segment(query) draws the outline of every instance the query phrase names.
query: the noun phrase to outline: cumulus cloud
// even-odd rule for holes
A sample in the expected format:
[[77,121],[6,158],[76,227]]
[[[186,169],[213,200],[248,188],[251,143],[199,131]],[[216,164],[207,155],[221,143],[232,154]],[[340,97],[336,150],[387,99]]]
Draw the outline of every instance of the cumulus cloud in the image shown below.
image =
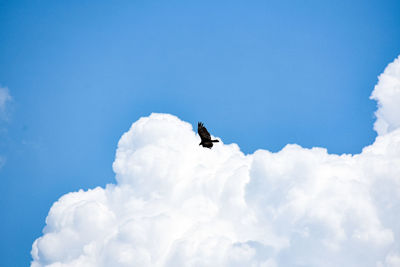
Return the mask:
[[374,129],[380,134],[384,134],[400,127],[400,122],[400,55],[395,61],[391,63],[387,66],[385,70],[379,77],[379,82],[375,87],[372,93],[371,98],[378,102],[378,109],[376,113],[377,120],[374,125]]
[[[170,114],[152,114],[135,122],[119,141],[113,168],[116,174],[116,183],[86,191],[82,190],[64,195],[50,209],[42,235],[33,244],[31,253],[33,258],[31,267],[104,266],[265,266],[400,266],[400,129],[396,126],[400,116],[393,105],[386,109],[385,90],[396,93],[397,100],[400,93],[388,85],[380,86],[386,74],[383,73],[373,95],[379,101],[378,121],[384,119],[389,125],[386,132],[378,129],[379,134],[374,143],[355,155],[342,155],[328,154],[325,148],[306,149],[296,145],[288,145],[276,154],[262,149],[248,155],[243,154],[237,145],[218,143],[211,151],[198,146],[199,141],[191,125]],[[400,64],[398,59],[384,71],[393,73],[393,64]],[[380,118],[379,110],[386,110]]]

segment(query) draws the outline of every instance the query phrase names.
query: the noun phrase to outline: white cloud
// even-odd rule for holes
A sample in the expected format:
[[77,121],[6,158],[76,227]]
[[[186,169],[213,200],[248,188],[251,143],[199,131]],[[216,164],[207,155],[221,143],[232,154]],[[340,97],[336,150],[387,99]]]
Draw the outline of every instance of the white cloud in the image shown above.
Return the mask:
[[[322,148],[305,149],[297,145],[288,145],[276,154],[262,149],[250,155],[243,154],[237,145],[218,143],[211,151],[198,146],[199,141],[191,125],[169,114],[153,114],[137,121],[120,139],[113,167],[116,174],[117,183],[89,190],[65,194],[53,205],[47,217],[43,235],[35,241],[32,247],[32,267],[43,266],[59,267],[80,266],[294,266],[398,266],[400,245],[400,130],[394,122],[398,121],[400,113],[391,114],[388,133],[382,132],[371,146],[365,147],[360,155],[335,155]],[[378,121],[388,115],[395,108],[388,108],[384,117],[378,117]],[[393,89],[378,85],[380,91]],[[379,110],[384,110],[386,101],[382,101]]]
[[0,113],[4,113],[6,109],[6,106],[9,101],[11,101],[12,97],[10,96],[9,91],[7,87],[0,87]]
[[389,64],[386,68],[384,72],[379,77],[379,82],[375,87],[372,93],[371,98],[378,102],[378,109],[376,113],[377,120],[374,125],[374,129],[381,135],[399,128],[400,124],[400,78],[400,55],[395,61]]
[[[7,87],[0,87],[0,123],[2,119],[7,119],[6,112],[6,106],[9,101],[11,101],[12,97],[10,96],[9,91]],[[0,168],[2,168],[6,162],[6,158],[2,155],[0,155]],[[2,130],[0,127],[0,135]]]

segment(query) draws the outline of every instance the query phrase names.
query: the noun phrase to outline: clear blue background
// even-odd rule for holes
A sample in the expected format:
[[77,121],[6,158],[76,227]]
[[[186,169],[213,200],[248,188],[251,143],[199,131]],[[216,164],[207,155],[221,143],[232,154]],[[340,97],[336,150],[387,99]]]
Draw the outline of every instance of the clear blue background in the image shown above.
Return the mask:
[[0,170],[1,183],[0,192],[0,266],[27,266],[30,261],[31,244],[41,233],[49,207],[62,195],[82,188],[86,189],[114,182],[112,164],[118,140],[134,121],[153,112],[171,113],[195,125],[199,120],[203,121],[211,133],[222,138],[225,143],[236,142],[246,154],[260,148],[277,151],[288,143],[296,143],[305,147],[324,146],[331,153],[359,153],[364,146],[372,143],[376,135],[372,128],[376,103],[368,99],[378,76],[400,52],[400,1],[154,1],[47,1],[14,1],[0,1],[0,84],[9,88],[14,101],[8,106],[9,120],[0,122],[0,154],[8,160]]

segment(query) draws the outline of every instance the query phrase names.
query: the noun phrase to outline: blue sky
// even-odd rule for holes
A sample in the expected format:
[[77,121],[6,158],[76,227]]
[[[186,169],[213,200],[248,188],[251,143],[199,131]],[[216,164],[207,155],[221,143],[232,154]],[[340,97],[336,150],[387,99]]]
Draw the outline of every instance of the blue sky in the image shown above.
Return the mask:
[[225,143],[237,143],[245,153],[250,153],[260,148],[278,151],[288,143],[296,143],[304,147],[323,146],[331,153],[359,153],[364,146],[372,143],[376,135],[372,128],[376,103],[368,99],[378,76],[389,62],[400,54],[400,3],[396,1],[290,1],[234,1],[187,3],[183,1],[152,1],[145,2],[121,1],[112,4],[104,1],[0,1],[0,86],[8,87],[13,100],[7,106],[8,119],[0,122],[0,154],[7,159],[0,171],[2,185],[0,191],[1,266],[23,266],[29,263],[32,242],[40,235],[51,204],[64,193],[114,183],[112,164],[118,140],[134,121],[153,112],[171,113],[194,125],[202,120],[213,134],[222,138]]

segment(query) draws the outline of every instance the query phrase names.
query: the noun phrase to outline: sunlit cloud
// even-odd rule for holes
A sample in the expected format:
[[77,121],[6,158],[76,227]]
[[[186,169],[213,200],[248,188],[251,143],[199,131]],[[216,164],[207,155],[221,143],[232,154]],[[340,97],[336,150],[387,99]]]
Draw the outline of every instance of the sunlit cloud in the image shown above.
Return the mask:
[[399,78],[400,60],[396,59],[382,74],[372,96],[379,104],[375,128],[379,134],[373,144],[364,148],[360,154],[330,154],[323,148],[307,149],[297,145],[288,145],[276,154],[266,150],[258,150],[252,154],[245,155],[236,144],[216,143],[212,150],[198,146],[199,138],[190,124],[172,115],[154,113],[135,122],[119,141],[113,168],[116,175],[116,184],[66,194],[53,204],[47,217],[43,235],[34,242],[32,248],[33,266],[290,266],[398,266],[400,259],[400,140],[400,112],[392,100],[400,100]]

